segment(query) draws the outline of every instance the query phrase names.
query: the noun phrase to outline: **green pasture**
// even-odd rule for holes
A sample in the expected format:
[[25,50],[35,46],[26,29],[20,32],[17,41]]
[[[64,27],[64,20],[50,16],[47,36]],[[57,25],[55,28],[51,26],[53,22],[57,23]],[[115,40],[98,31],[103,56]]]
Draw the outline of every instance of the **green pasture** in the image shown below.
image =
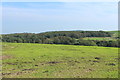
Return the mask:
[[68,45],[64,45],[46,44],[41,44],[23,43],[3,43],[2,46],[2,74],[4,78],[118,78],[118,48],[108,47],[86,46],[82,46]]
[[119,36],[120,38],[120,31],[107,31],[111,33],[112,33],[112,37],[118,37]]
[[94,40],[105,41],[114,40],[118,40],[111,37],[86,37],[82,39],[85,40]]

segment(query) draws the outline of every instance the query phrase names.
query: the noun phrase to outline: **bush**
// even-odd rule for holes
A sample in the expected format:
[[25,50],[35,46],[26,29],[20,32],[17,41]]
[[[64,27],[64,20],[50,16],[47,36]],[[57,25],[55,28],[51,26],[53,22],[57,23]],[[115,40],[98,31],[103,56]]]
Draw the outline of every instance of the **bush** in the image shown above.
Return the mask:
[[77,43],[74,45],[78,45],[91,46],[97,46],[95,42],[94,41],[86,40],[79,39]]

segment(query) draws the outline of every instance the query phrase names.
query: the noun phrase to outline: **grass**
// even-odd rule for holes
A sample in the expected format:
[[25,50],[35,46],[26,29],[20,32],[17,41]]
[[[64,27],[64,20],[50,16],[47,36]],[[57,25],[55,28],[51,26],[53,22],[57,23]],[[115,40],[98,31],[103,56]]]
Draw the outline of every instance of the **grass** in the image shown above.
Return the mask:
[[96,40],[103,41],[101,40],[105,41],[103,40],[107,41],[111,40],[115,41],[118,40],[114,38],[120,36],[120,31],[106,31],[109,32],[113,35],[110,37],[86,37],[82,39],[87,40]]
[[118,40],[111,37],[86,37],[82,39],[85,40],[94,40],[105,41],[114,40]]
[[3,43],[2,45],[3,49],[2,52],[3,60],[2,58],[3,64],[3,69],[2,73],[4,78],[118,78],[118,48],[108,47],[87,46],[82,46],[68,45],[64,45],[46,44],[41,44],[23,43]]
[[120,38],[120,31],[107,31],[111,33],[112,33],[112,37],[118,37],[119,36]]

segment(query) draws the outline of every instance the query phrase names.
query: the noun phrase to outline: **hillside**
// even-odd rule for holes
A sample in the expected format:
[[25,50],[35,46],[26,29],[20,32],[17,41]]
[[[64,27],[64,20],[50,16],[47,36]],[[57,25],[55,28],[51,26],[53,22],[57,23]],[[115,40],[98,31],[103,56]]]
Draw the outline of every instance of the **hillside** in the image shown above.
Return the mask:
[[120,31],[107,31],[111,33],[112,33],[112,37],[120,37]]
[[2,37],[2,42],[6,42],[19,43],[32,43],[47,44],[60,44],[75,45],[93,46],[97,46],[112,47],[120,47],[118,44],[118,41],[119,37],[115,36],[114,37],[112,36],[118,34],[116,33],[104,31],[53,31],[54,32],[37,33],[39,34],[31,33],[23,33],[7,34],[3,34]]
[[8,78],[118,78],[118,48],[105,47],[89,46],[82,46],[68,45],[64,45],[46,44],[41,44],[23,43],[3,43],[2,47],[3,49],[3,56],[2,54],[3,60],[2,58],[3,64],[3,69],[2,73],[3,77]]

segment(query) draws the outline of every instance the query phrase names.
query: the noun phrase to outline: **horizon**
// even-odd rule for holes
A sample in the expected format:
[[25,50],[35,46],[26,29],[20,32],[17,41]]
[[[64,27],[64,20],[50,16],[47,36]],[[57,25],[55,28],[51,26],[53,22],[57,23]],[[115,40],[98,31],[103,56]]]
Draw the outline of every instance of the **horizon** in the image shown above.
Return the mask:
[[2,7],[2,13],[5,13],[2,15],[3,19],[3,27],[2,34],[21,33],[27,32],[30,33],[39,33],[53,31],[70,31],[74,30],[93,31],[100,31],[98,30],[107,31],[114,31],[118,30],[118,9],[117,2],[77,2],[38,2],[3,2]]
[[[25,32],[13,33],[4,33],[0,34],[1,35],[2,35],[6,34],[4,35],[9,34],[15,34],[28,33],[37,34],[41,33],[52,32],[62,32],[60,31],[44,31],[46,32],[42,31],[44,32]],[[92,31],[90,30],[65,30],[68,31]],[[97,31],[104,31],[102,30],[96,30]],[[112,30],[115,31],[120,31],[120,30]],[[110,31],[106,31],[104,32],[108,32]],[[95,30],[94,30],[94,31],[95,31]]]

